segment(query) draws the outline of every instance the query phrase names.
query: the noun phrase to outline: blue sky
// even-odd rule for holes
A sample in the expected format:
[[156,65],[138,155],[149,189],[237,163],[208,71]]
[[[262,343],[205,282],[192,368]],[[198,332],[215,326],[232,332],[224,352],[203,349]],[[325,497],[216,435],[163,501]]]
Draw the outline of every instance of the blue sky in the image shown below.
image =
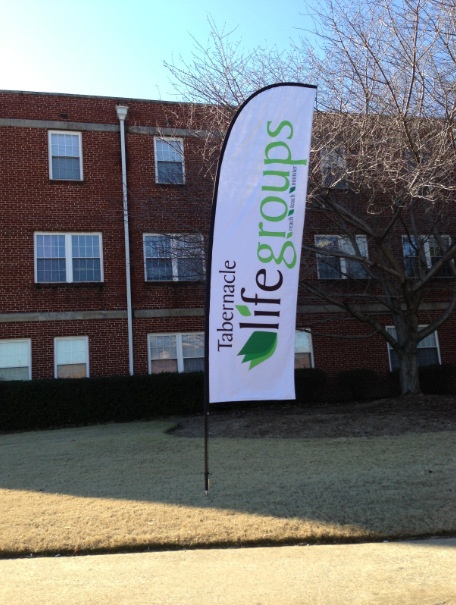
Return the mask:
[[189,55],[193,44],[191,36],[204,43],[209,36],[208,14],[212,17],[218,27],[237,28],[235,35],[247,49],[259,44],[274,45],[281,49],[288,48],[291,39],[298,40],[301,34],[298,27],[305,27],[306,19],[301,14],[306,12],[305,0],[231,0],[225,2],[217,0],[81,0],[3,0],[0,17],[1,35],[0,89],[99,95],[151,99],[178,100],[169,81],[170,76],[162,61]]

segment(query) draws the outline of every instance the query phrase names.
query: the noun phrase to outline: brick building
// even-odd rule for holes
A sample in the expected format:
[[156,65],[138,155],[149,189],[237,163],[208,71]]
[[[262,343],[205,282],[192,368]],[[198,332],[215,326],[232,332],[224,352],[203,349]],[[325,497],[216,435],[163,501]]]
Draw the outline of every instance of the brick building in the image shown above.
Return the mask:
[[[213,184],[201,169],[204,121],[204,108],[175,103],[69,95],[2,91],[0,95],[0,380],[80,376],[102,376],[202,369],[204,314],[204,236],[207,232]],[[342,312],[303,295],[298,304],[296,358],[298,366],[315,366],[333,374],[343,369],[366,367],[386,373],[395,362],[384,340]],[[435,335],[422,342],[428,361],[451,363],[456,361],[456,320],[453,316]],[[442,302],[436,299],[425,305],[422,321],[426,323]],[[306,218],[306,237],[315,239],[320,231],[310,215]],[[325,267],[314,266],[314,279],[324,278]],[[386,325],[392,321],[386,316],[378,318]],[[190,111],[194,130],[188,129]],[[361,338],[334,338],[335,334]]]

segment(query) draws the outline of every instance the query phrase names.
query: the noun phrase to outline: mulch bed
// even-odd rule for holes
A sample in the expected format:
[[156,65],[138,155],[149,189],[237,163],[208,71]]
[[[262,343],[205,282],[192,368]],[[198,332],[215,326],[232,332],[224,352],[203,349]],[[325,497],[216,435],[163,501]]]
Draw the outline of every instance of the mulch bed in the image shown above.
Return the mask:
[[[261,406],[255,404],[249,408],[244,405],[232,406],[228,409],[212,405],[209,419],[209,437],[244,438],[313,438],[348,437],[392,436],[410,433],[449,431],[456,430],[456,396],[411,395],[396,398],[362,402],[311,404],[287,403]],[[173,430],[173,435],[185,437],[203,437],[203,416],[193,416],[179,419],[177,428]]]

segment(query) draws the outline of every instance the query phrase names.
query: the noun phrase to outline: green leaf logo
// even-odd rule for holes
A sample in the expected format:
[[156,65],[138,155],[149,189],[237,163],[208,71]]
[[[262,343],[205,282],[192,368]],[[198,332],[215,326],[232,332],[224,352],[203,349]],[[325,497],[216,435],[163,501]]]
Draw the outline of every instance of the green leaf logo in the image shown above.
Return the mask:
[[291,193],[295,191],[296,187],[294,186],[290,188],[289,192]]
[[235,305],[237,309],[241,315],[247,317],[247,316],[251,316],[251,312],[249,308],[245,305]]
[[243,363],[250,362],[249,371],[272,356],[277,346],[277,333],[273,332],[255,331],[251,335],[238,355],[244,355]]
[[290,209],[292,210],[289,210],[288,215],[289,216],[293,215],[294,213],[294,209]]

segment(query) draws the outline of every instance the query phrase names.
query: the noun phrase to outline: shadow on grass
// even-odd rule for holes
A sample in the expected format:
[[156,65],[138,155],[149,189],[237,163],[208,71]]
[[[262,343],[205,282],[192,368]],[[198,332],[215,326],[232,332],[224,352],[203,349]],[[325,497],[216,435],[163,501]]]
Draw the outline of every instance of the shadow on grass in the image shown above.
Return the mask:
[[[319,439],[211,439],[209,443],[211,486],[208,498],[204,495],[203,439],[175,437],[165,432],[173,426],[169,421],[153,421],[0,436],[0,488],[3,504],[17,491],[30,493],[36,499],[34,515],[56,495],[114,502],[126,501],[138,508],[151,505],[168,506],[179,524],[179,512],[190,510],[191,523],[203,523],[213,515],[223,512],[226,534],[218,539],[200,537],[199,546],[248,545],[306,542],[334,542],[387,539],[416,536],[456,534],[456,464],[452,453],[456,444],[456,433],[409,434],[398,437]],[[116,550],[138,550],[150,545],[150,539],[142,543],[138,537],[135,543]],[[267,532],[268,520],[278,520],[283,524],[272,535]],[[319,526],[318,532],[305,534],[303,524]],[[235,525],[240,514],[246,527],[233,530],[229,524]],[[182,542],[167,542],[163,547],[182,547]],[[201,533],[201,527],[196,525],[185,532]],[[9,515],[14,523],[14,512],[12,508],[2,516]],[[188,538],[186,547],[197,546]],[[102,545],[97,552],[107,552]]]

